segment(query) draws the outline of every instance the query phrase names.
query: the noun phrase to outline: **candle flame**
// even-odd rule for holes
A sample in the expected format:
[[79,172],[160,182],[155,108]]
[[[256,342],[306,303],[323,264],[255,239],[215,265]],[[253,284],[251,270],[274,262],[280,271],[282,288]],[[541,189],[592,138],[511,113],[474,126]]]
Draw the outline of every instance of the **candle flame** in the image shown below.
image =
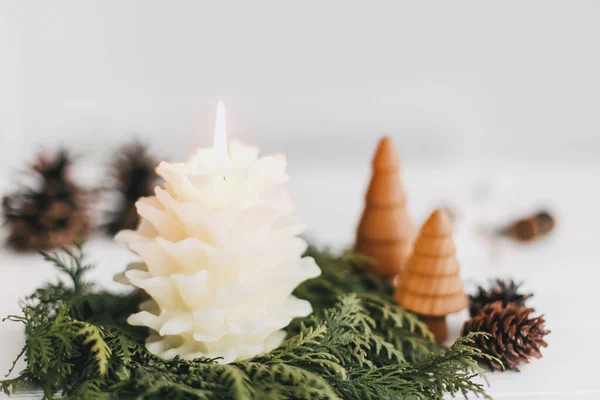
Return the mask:
[[226,126],[226,119],[225,108],[223,102],[219,100],[216,119],[215,125],[214,140],[213,146],[215,161],[227,167],[229,163],[229,158],[227,141]]

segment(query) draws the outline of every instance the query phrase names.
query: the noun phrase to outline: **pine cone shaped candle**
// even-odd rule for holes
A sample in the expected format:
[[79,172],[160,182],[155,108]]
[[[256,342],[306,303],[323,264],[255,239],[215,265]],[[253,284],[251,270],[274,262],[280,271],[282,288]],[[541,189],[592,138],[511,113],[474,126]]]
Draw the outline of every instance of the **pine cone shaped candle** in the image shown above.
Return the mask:
[[[485,305],[478,315],[465,322],[462,331],[462,336],[472,332],[485,332],[490,334],[490,338],[478,337],[473,345],[486,354],[493,356],[499,359],[507,369],[512,369],[522,362],[528,363],[531,357],[542,358],[541,347],[547,347],[544,337],[550,332],[544,328],[545,321],[542,315],[533,319],[528,316],[535,310],[531,308],[521,307],[515,304],[503,305],[501,301]],[[498,370],[503,368],[497,361],[488,360],[490,368]]]
[[152,298],[141,306],[142,310],[127,319],[130,324],[149,327],[152,333],[147,341],[147,349],[166,360],[178,356],[185,359],[221,357],[223,363],[246,359],[272,349],[281,343],[285,335],[283,329],[293,318],[309,315],[312,311],[310,304],[291,295],[295,287],[304,280],[318,276],[321,272],[312,258],[302,256],[308,245],[297,236],[304,230],[304,225],[295,214],[295,206],[284,185],[287,180],[285,156],[279,155],[258,157],[258,148],[233,142],[230,155],[218,155],[216,136],[214,149],[201,149],[186,163],[173,164],[162,162],[155,170],[167,183],[155,189],[155,196],[141,199],[136,206],[142,221],[136,231],[127,230],[119,233],[116,238],[142,257],[144,262],[133,264],[117,279],[144,290]]
[[72,160],[64,149],[53,155],[39,154],[36,163],[30,168],[39,178],[39,188],[28,188],[20,192],[3,198],[3,214],[10,232],[8,244],[18,250],[35,250],[48,249],[67,246],[85,238],[89,232],[90,226],[90,220],[86,195],[71,179],[69,175],[69,168]]
[[470,315],[474,316],[480,313],[482,308],[486,305],[500,300],[504,306],[512,303],[520,306],[524,306],[527,299],[534,295],[530,293],[520,293],[519,289],[521,285],[516,283],[512,280],[506,281],[497,278],[494,283],[488,288],[486,288],[479,286],[477,294],[473,296],[469,296],[470,304]]
[[158,179],[154,169],[158,162],[149,154],[147,146],[141,143],[136,141],[122,147],[116,155],[111,165],[113,177],[115,181],[114,189],[119,193],[118,203],[115,210],[110,213],[110,222],[106,225],[107,232],[113,235],[123,229],[135,229],[139,222],[139,217],[136,209],[135,204],[140,197],[146,197],[152,195]]

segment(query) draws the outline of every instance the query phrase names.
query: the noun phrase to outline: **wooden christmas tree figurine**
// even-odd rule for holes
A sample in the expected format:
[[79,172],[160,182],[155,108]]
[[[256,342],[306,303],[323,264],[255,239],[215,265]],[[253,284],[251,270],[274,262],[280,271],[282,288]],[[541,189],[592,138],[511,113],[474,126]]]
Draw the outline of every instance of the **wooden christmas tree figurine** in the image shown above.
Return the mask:
[[460,267],[455,256],[456,249],[452,239],[452,226],[451,221],[446,212],[438,209],[433,212],[423,226],[414,244],[413,251],[406,261],[398,278],[395,299],[399,305],[421,316],[424,321],[440,342],[446,339],[446,315],[462,310],[468,306],[468,299],[464,292],[463,282],[460,277]]
[[399,273],[402,264],[409,252],[415,229],[406,209],[406,197],[400,180],[399,165],[399,158],[390,137],[384,137],[380,141],[372,162],[373,173],[366,196],[366,205],[358,227],[355,251],[368,255],[377,261],[372,267],[374,273],[384,276],[393,277]]

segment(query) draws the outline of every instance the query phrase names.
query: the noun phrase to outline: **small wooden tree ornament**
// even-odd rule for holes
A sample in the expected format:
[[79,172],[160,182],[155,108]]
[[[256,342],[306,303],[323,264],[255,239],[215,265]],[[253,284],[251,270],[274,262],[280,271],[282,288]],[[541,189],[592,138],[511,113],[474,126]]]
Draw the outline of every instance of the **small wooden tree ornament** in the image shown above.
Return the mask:
[[406,197],[400,180],[399,163],[399,157],[390,137],[383,137],[380,141],[372,162],[372,177],[366,195],[366,204],[358,227],[355,251],[373,257],[377,262],[372,265],[372,272],[379,275],[392,277],[398,274],[403,262],[410,250],[411,241],[414,237],[415,229],[406,209]]
[[452,223],[446,212],[439,209],[434,211],[424,224],[414,244],[413,251],[406,261],[398,278],[397,286],[394,297],[399,305],[421,316],[439,342],[446,340],[447,332],[446,315],[462,310],[468,306],[468,299],[464,291],[463,283],[460,277],[460,267],[455,256],[456,249],[452,239]]

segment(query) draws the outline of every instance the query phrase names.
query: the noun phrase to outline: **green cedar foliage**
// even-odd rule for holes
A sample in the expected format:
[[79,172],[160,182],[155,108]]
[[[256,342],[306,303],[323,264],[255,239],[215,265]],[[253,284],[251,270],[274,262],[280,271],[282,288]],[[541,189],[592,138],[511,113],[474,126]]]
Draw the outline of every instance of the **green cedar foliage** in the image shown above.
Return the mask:
[[313,303],[314,313],[311,317],[294,320],[288,328],[288,339],[273,351],[245,361],[222,365],[213,359],[184,360],[177,358],[168,361],[157,358],[145,349],[144,340],[148,333],[145,328],[127,325],[126,320],[144,298],[142,293],[118,294],[94,290],[94,286],[83,279],[91,267],[83,262],[81,247],[58,255],[43,254],[69,281],[45,284],[24,301],[22,315],[5,318],[25,325],[26,343],[18,358],[24,357],[27,366],[18,377],[0,382],[3,392],[12,393],[22,387],[41,387],[47,400],[62,395],[70,399],[241,399],[441,399],[445,393],[486,395],[483,386],[475,380],[480,373],[476,359],[486,356],[470,345],[476,334],[462,338],[445,351],[434,345],[431,334],[417,318],[394,304],[391,297],[393,288],[387,280],[368,275],[361,269],[368,260],[351,254],[337,256],[310,248],[307,255],[314,256],[322,270],[322,276],[299,285],[294,294]]

